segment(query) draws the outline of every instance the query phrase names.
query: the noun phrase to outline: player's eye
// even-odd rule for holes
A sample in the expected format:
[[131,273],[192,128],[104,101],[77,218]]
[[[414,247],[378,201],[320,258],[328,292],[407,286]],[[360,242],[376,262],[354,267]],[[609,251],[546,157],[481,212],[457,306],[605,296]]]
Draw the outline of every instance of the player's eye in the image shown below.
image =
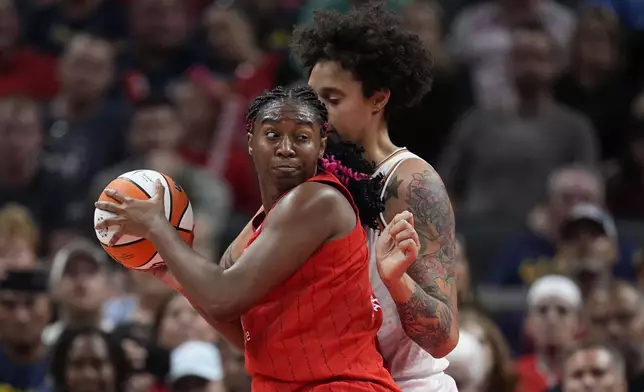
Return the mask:
[[271,139],[279,138],[279,135],[273,130],[270,129],[265,131],[265,136]]

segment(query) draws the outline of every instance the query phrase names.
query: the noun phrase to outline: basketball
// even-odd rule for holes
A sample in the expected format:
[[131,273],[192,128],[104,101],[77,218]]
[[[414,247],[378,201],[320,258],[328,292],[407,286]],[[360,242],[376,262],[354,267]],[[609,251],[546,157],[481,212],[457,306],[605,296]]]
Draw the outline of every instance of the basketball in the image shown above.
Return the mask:
[[[164,186],[165,190],[164,200],[165,216],[176,229],[186,243],[192,244],[194,223],[192,207],[188,197],[182,187],[177,184],[168,176],[152,170],[137,170],[122,174],[107,185],[105,189],[113,189],[129,197],[142,200],[152,198],[156,192],[155,181],[160,180]],[[161,265],[163,261],[151,241],[145,239],[124,234],[113,246],[108,245],[112,238],[119,230],[119,226],[112,226],[104,229],[94,230],[104,250],[115,260],[124,266],[131,269],[148,269]],[[111,212],[95,209],[94,218],[94,226],[103,220],[115,216]],[[115,202],[102,192],[98,201]]]

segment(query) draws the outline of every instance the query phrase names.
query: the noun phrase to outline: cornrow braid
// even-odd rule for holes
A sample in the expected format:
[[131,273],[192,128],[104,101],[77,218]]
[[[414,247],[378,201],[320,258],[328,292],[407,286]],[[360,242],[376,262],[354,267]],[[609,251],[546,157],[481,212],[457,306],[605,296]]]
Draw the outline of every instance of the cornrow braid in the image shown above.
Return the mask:
[[328,133],[328,112],[325,106],[318,98],[316,92],[306,85],[289,88],[278,87],[259,96],[251,103],[246,115],[246,131],[252,134],[257,115],[265,105],[276,100],[292,103],[294,105],[307,105],[319,115],[322,136],[327,136],[326,150],[323,157],[318,163],[318,170],[332,174],[342,181],[351,194],[358,209],[361,222],[367,227],[379,229],[379,214],[384,211],[384,203],[380,196],[384,183],[382,174],[371,178],[375,171],[375,164],[366,160],[364,156],[364,149],[356,144],[342,140],[336,132]]

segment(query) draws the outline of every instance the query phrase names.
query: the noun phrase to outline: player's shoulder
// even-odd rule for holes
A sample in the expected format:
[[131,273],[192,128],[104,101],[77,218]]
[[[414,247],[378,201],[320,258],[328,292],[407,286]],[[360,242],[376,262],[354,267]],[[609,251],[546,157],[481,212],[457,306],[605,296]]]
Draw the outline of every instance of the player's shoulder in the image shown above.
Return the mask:
[[294,188],[281,198],[274,208],[283,211],[288,211],[291,215],[308,216],[320,214],[326,215],[333,211],[340,205],[348,204],[347,198],[342,193],[339,189],[329,184],[320,182],[306,182],[299,185]]
[[385,218],[388,223],[396,214],[410,209],[412,204],[422,203],[420,199],[428,198],[447,197],[447,192],[440,176],[431,164],[419,157],[415,156],[405,159],[391,174],[384,193],[385,209]]

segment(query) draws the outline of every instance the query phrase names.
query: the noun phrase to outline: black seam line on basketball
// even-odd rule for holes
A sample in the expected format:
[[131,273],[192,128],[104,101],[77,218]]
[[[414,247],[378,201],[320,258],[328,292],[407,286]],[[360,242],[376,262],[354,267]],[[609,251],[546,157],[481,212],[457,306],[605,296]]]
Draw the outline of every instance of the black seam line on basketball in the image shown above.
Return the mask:
[[145,238],[141,238],[125,243],[120,243],[110,246],[115,248],[120,247],[126,246],[134,244],[141,242],[145,240]]
[[151,196],[146,192],[144,188],[143,188],[135,182],[129,178],[125,177],[120,177],[118,178],[126,181],[132,184],[140,190],[149,198],[151,198]]
[[180,216],[178,221],[177,224],[178,225],[177,228],[179,228],[178,226],[180,225],[185,214],[190,206],[190,202],[188,199],[188,201]]
[[137,268],[145,265],[149,263],[153,259],[155,258],[158,253],[155,248],[155,251],[151,257],[145,262],[133,268]]
[[[164,174],[161,174],[161,175],[163,179],[166,183],[169,196],[169,213],[167,218],[170,222],[172,220],[173,204],[173,196],[169,181],[168,180]],[[165,198],[165,193],[163,196],[164,200]]]

